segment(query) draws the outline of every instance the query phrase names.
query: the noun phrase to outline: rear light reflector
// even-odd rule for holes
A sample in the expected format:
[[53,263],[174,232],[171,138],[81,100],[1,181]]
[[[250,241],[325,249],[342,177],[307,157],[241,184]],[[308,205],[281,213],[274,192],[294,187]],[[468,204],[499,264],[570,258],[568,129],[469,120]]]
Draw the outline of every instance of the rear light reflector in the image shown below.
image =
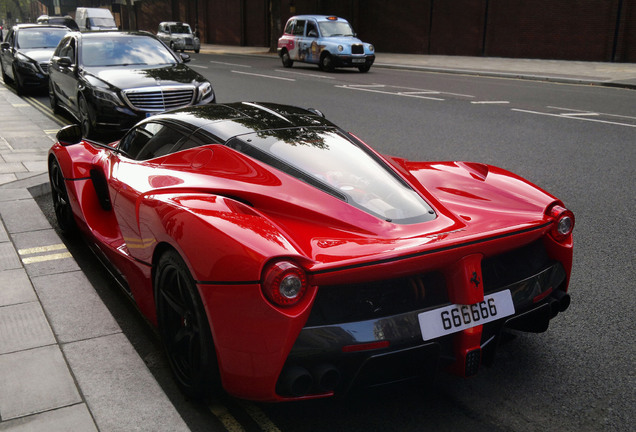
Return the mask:
[[376,341],[378,342],[365,343],[343,346],[342,348],[342,352],[347,353],[365,351],[386,348],[390,346],[390,341]]
[[308,283],[306,275],[303,269],[294,263],[287,261],[279,261],[270,264],[264,269],[261,287],[265,297],[277,306],[288,307],[292,306],[299,302],[307,290]]
[[561,206],[557,205],[550,209],[550,214],[555,220],[551,233],[552,237],[557,241],[562,242],[570,236],[573,230],[575,222],[574,213]]

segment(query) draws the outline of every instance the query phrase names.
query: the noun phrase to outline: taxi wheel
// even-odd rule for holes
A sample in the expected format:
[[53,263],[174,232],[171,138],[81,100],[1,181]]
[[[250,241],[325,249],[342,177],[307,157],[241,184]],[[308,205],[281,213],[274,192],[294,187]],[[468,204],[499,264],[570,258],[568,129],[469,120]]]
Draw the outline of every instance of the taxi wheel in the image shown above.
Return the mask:
[[333,62],[330,54],[324,54],[321,58],[319,63],[320,69],[324,71],[331,72],[334,70]]
[[199,53],[201,51],[199,49],[195,49],[194,51],[195,53]]
[[370,70],[370,66],[366,65],[362,66],[359,66],[358,68],[360,72],[365,73],[369,71]]
[[289,51],[284,50],[281,54],[281,58],[283,66],[287,68],[289,68],[293,66],[293,61],[292,61],[288,52]]

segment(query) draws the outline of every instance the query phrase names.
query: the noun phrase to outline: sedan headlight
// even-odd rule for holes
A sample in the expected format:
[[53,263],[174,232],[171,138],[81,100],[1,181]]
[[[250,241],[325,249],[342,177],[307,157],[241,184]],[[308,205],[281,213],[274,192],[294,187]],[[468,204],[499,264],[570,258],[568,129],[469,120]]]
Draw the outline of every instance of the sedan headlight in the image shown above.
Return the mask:
[[117,105],[123,105],[122,101],[116,93],[112,91],[106,89],[102,89],[94,88],[93,91],[93,95],[98,99]]
[[369,43],[368,48],[370,52],[374,52],[374,46],[370,44]]
[[207,98],[211,95],[213,96],[213,90],[211,85],[209,82],[205,82],[200,85],[198,89],[199,91],[199,101],[203,100]]
[[337,48],[337,49],[339,52],[343,52],[344,48],[342,45],[339,45]]
[[20,67],[32,70],[33,72],[38,73],[39,71],[37,66],[32,59],[20,53],[17,53],[16,58],[19,67]]

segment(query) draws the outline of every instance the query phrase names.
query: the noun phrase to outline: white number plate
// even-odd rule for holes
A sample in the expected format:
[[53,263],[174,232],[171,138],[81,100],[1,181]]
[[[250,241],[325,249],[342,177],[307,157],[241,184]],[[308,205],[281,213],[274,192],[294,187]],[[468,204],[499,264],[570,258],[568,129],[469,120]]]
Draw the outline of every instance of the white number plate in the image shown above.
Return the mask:
[[515,310],[510,291],[506,290],[484,296],[484,301],[470,305],[460,305],[456,304],[424,312],[418,315],[421,331],[424,340],[428,340],[453,333],[499,319],[514,314]]
[[366,60],[364,59],[352,59],[352,63],[356,63],[354,64],[361,63],[365,63]]

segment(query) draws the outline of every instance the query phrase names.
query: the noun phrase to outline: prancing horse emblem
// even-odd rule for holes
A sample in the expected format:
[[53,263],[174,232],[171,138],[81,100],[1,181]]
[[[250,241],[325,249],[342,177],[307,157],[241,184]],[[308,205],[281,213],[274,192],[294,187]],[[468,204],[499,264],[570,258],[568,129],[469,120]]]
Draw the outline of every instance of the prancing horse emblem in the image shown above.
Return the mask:
[[473,272],[473,277],[469,280],[474,283],[476,288],[478,288],[480,281],[476,272]]

